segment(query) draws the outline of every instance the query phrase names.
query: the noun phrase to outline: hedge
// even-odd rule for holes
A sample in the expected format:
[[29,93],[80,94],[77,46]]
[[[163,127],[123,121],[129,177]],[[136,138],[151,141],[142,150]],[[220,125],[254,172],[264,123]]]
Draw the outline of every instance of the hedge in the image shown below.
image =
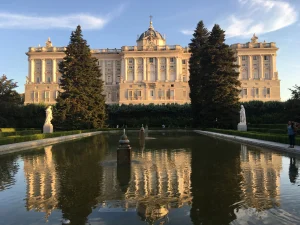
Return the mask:
[[282,129],[286,130],[287,128],[287,124],[248,124],[248,128],[261,128],[276,129]]
[[[278,143],[289,144],[288,135],[272,134],[253,132],[244,132],[233,130],[228,130],[209,128],[211,129],[206,129],[204,130],[209,131],[219,133],[232,135],[244,137],[257,139],[262,140],[276,142]],[[300,145],[300,138],[298,135],[296,138],[296,145]]]
[[276,129],[260,128],[254,128],[248,127],[248,131],[258,132],[263,133],[281,134],[287,134],[287,129]]
[[0,137],[18,136],[24,136],[26,135],[39,134],[43,132],[40,130],[22,130],[24,131],[8,132],[0,132]]
[[89,130],[82,130],[64,131],[51,133],[43,134],[36,134],[21,136],[14,136],[4,137],[0,138],[0,145],[10,144],[15,143],[30,141],[43,139],[57,137],[70,135],[83,133],[99,131],[115,130],[117,129],[91,129]]

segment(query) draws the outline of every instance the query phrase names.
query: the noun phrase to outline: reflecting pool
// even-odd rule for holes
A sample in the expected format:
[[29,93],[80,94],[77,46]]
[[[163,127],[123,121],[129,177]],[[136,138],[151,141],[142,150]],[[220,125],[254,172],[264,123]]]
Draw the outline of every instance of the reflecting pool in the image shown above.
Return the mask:
[[117,147],[121,134],[105,134],[8,155],[0,155],[0,224],[10,225],[14,224],[23,225],[52,224],[61,225],[63,219],[70,220],[71,224],[81,225],[144,224],[178,224],[211,225],[234,224],[300,224],[300,184],[298,174],[298,168],[300,164],[300,157],[213,138],[190,132],[149,132],[150,138],[145,141],[139,141],[137,132],[128,132],[128,136],[132,149],[132,167],[116,167]]

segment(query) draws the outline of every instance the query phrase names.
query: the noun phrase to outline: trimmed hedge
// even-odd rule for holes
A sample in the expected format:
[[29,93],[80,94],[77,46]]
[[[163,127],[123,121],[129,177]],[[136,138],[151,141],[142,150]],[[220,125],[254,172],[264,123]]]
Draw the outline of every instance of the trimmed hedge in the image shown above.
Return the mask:
[[261,128],[276,129],[282,129],[287,130],[287,124],[248,124],[248,128]]
[[249,127],[248,130],[249,131],[264,133],[280,134],[287,134],[287,129],[276,129],[260,128],[253,128]]
[[89,130],[79,130],[67,131],[57,132],[45,134],[36,134],[21,136],[14,136],[4,137],[0,138],[0,145],[10,144],[22,142],[37,140],[49,138],[64,136],[76,134],[91,132],[98,131],[117,130],[115,129],[91,129]]
[[24,136],[26,135],[39,134],[43,132],[40,130],[22,130],[24,131],[8,132],[0,132],[0,137],[18,136]]
[[[288,135],[272,134],[253,132],[244,132],[233,130],[228,130],[209,128],[211,129],[206,129],[204,130],[208,131],[225,134],[239,136],[244,137],[257,139],[262,140],[276,142],[278,143],[289,144]],[[300,145],[300,138],[298,135],[296,138],[296,145]]]

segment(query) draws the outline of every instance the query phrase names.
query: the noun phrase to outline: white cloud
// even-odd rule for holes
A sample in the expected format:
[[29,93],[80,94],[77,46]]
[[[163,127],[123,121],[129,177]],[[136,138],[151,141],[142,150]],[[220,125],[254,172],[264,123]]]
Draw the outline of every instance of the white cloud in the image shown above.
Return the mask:
[[193,30],[183,29],[185,30],[181,30],[180,32],[185,35],[191,35],[195,32]]
[[241,6],[241,8],[239,12],[230,16],[225,24],[221,24],[225,29],[227,37],[244,36],[248,36],[254,33],[261,34],[270,32],[278,30],[288,26],[296,22],[298,18],[298,15],[294,7],[287,2],[280,0],[277,1],[273,0],[238,0]]
[[[231,37],[242,36],[247,37],[253,33],[260,34],[266,33],[278,30],[288,26],[296,22],[298,18],[298,14],[293,6],[289,3],[283,0],[237,0],[237,4],[240,6],[238,12],[229,16],[226,20],[221,19],[222,23],[217,21],[226,32],[226,38]],[[185,35],[190,35],[194,32],[189,29],[184,29],[180,32]]]
[[82,29],[100,29],[104,27],[113,17],[117,16],[124,10],[124,5],[122,5],[116,10],[110,13],[105,16],[100,17],[87,14],[83,13],[66,15],[62,16],[35,16],[19,14],[7,13],[0,12],[0,28],[21,29],[48,29],[55,28],[70,29],[74,29],[77,25],[81,25]]

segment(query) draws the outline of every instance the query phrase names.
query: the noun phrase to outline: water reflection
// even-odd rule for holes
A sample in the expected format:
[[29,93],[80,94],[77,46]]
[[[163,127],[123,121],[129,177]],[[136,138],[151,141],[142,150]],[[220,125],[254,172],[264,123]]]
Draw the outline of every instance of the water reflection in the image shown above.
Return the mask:
[[24,171],[27,182],[27,189],[26,206],[27,210],[35,210],[41,212],[45,212],[45,216],[46,218],[50,215],[52,210],[58,208],[58,200],[60,188],[60,185],[57,173],[55,169],[56,164],[53,157],[52,152],[52,146],[44,147],[44,154],[26,154],[23,159],[24,161]]
[[247,206],[252,208],[256,208],[257,211],[261,211],[272,208],[280,205],[280,172],[282,168],[282,156],[275,154],[270,151],[266,151],[250,150],[246,145],[241,145],[241,164],[243,181],[241,187],[244,196],[243,197],[244,201]]
[[2,156],[0,156],[0,191],[2,191],[9,188],[10,187],[15,184],[15,175],[18,171],[19,170],[19,166],[17,162],[17,156],[12,154],[6,157]]
[[[72,224],[84,225],[92,218],[102,218],[108,225],[115,214],[107,216],[106,212],[132,212],[138,218],[133,224],[147,223],[152,224],[176,223],[172,217],[172,211],[178,212],[184,219],[178,224],[186,224],[192,221],[193,224],[226,224],[243,222],[241,224],[261,223],[264,219],[274,224],[279,224],[272,220],[274,213],[278,213],[277,207],[281,207],[280,172],[282,168],[282,156],[273,152],[259,149],[235,143],[199,136],[195,137],[187,135],[180,138],[167,134],[160,140],[158,135],[152,134],[158,139],[142,141],[137,138],[131,142],[133,147],[131,167],[117,167],[116,158],[116,151],[118,144],[119,136],[102,135],[67,143],[50,146],[39,152],[35,151],[23,154],[24,170],[26,181],[26,210],[44,212],[46,220],[54,209],[60,210],[63,217],[71,220]],[[18,170],[17,157],[12,155],[1,162],[1,174],[0,180],[1,184],[14,182],[14,175]],[[292,157],[286,171],[291,183],[295,183],[298,176],[298,160]],[[278,217],[285,222],[286,211],[282,210]],[[187,209],[190,213],[183,215],[182,209]]]
[[291,183],[295,184],[298,177],[298,167],[299,167],[298,165],[295,157],[291,157],[290,159],[289,174],[289,178]]

